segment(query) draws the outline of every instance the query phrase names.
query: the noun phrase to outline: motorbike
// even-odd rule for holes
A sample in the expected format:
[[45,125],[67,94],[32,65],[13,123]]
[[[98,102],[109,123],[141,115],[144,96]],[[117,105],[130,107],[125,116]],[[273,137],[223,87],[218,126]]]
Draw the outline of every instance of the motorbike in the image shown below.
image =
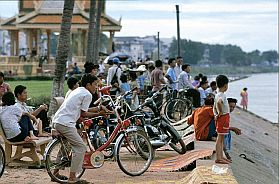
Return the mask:
[[[131,110],[129,103],[126,102],[124,98],[120,103],[122,103],[122,112],[121,113],[124,119],[131,117],[135,119],[134,124],[140,128],[146,133],[150,140],[150,142],[154,150],[164,146],[168,145],[180,154],[186,153],[187,148],[182,138],[174,127],[170,124],[169,120],[161,116],[159,111],[154,100],[157,94],[153,94],[153,96],[145,99],[144,103],[140,105],[137,109]],[[127,93],[127,94],[131,94],[132,90]]]

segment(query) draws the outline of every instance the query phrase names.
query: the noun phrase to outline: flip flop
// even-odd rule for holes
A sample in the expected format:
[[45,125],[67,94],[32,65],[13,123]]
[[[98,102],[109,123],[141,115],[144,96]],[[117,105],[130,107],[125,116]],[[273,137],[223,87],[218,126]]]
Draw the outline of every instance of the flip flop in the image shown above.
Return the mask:
[[[55,175],[58,179],[63,180],[68,180],[68,177],[61,175],[57,174],[59,175]],[[53,182],[55,182],[55,180],[53,179],[50,180]]]
[[230,162],[223,160],[215,160],[215,163],[220,164],[229,164]]

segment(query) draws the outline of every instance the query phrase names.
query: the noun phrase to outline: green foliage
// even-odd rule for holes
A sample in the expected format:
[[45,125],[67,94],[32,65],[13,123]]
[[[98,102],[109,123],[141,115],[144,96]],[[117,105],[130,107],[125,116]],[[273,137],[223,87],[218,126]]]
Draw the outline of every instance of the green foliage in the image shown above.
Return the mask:
[[6,79],[4,80],[11,81],[20,81],[18,80],[27,81],[33,80],[40,81],[48,81],[53,80],[53,76],[23,76],[25,77],[19,76],[8,76],[4,78]]
[[[266,51],[262,53],[258,50],[253,51],[248,53],[245,52],[238,46],[233,45],[207,44],[202,43],[184,39],[181,39],[180,46],[181,51],[181,55],[184,59],[184,63],[196,64],[203,58],[203,54],[205,49],[209,49],[209,60],[214,64],[226,64],[236,66],[250,66],[251,64],[255,64],[262,65],[264,61],[268,61],[271,63],[277,63],[279,56],[277,51]],[[169,57],[177,57],[177,41],[174,37],[169,49]]]

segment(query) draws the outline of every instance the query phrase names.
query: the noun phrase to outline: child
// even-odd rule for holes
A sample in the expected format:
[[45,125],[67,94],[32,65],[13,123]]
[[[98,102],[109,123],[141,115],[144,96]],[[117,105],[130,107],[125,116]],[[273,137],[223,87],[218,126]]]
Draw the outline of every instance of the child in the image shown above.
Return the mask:
[[65,100],[73,90],[79,87],[79,85],[78,81],[79,83],[78,79],[74,78],[75,77],[71,77],[67,80],[67,84],[69,89],[66,94],[65,96]]
[[136,89],[138,90],[133,91],[133,93],[131,101],[131,110],[136,110],[134,109],[138,108],[139,104],[139,99],[137,93],[138,95],[139,86],[136,80],[137,80],[137,74],[135,72],[131,72],[130,75],[131,80],[130,83],[130,89],[138,88]]
[[8,140],[12,142],[19,142],[23,141],[27,142],[31,140],[36,140],[39,138],[35,136],[34,135],[34,129],[29,117],[27,113],[26,115],[20,108],[15,105],[15,98],[12,92],[7,92],[2,96],[3,106],[0,111],[0,118],[2,125],[4,131]]
[[224,136],[229,133],[229,125],[230,119],[229,110],[229,106],[225,93],[227,91],[228,87],[228,83],[229,81],[227,77],[223,75],[218,75],[216,78],[217,88],[218,86],[218,92],[215,97],[213,109],[215,118],[216,130],[218,134],[216,144],[216,157],[215,163],[222,164],[228,164],[232,162],[224,157],[223,154]]
[[248,97],[247,88],[246,87],[244,88],[243,89],[240,94],[241,98],[242,96],[241,102],[242,107],[243,105],[243,110],[247,110],[248,102]]
[[[130,91],[130,86],[127,82],[128,78],[127,80],[127,75],[123,74],[120,76],[121,83],[120,88],[120,93],[123,94],[128,91]],[[131,102],[131,97],[129,94],[125,99],[128,103],[129,105]]]

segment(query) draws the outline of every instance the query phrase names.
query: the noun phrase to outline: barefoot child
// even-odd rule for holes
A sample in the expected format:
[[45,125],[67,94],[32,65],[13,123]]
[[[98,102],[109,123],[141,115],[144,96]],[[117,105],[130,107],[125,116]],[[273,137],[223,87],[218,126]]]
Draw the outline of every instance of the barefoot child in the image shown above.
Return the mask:
[[25,115],[24,114],[21,109],[16,106],[15,103],[15,98],[12,92],[7,92],[2,96],[3,107],[1,107],[0,114],[0,118],[4,132],[8,140],[12,142],[18,142],[25,141],[27,142],[31,140],[36,140],[39,138],[33,135],[35,134],[33,133],[34,129],[29,117]]
[[215,162],[221,164],[228,164],[232,162],[224,157],[223,154],[224,136],[229,133],[229,125],[230,119],[229,110],[229,106],[225,93],[227,91],[228,87],[228,83],[229,81],[227,77],[223,75],[218,75],[216,78],[217,88],[218,86],[218,92],[215,97],[213,109],[215,118],[216,130],[218,134],[216,144],[216,158]]

